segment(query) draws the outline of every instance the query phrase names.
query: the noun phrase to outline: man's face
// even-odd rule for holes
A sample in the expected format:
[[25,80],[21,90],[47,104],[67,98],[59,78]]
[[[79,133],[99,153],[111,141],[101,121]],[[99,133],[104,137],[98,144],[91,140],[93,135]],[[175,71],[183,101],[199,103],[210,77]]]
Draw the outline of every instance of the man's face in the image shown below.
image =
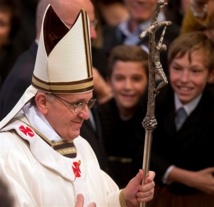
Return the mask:
[[189,58],[189,53],[186,53],[184,56],[180,57],[177,55],[171,63],[169,68],[170,80],[172,87],[182,103],[185,104],[190,102],[195,99],[198,95],[202,93],[204,89],[208,79],[209,73],[208,69],[206,66],[206,59],[204,51],[201,48],[200,50],[196,50],[191,53],[191,62]]
[[142,63],[138,62],[129,62],[117,61],[113,66],[112,74],[109,81],[115,99],[120,110],[128,110],[136,107],[137,103],[138,104],[141,97],[144,93],[147,87],[147,83],[148,81],[146,73]]
[[[47,105],[47,110],[44,115],[50,124],[59,135],[64,139],[72,141],[73,140],[80,134],[80,129],[82,125],[83,121],[89,119],[89,110],[86,104],[82,110],[76,113],[71,105],[60,99],[52,95],[46,95],[48,100]],[[57,94],[57,96],[71,103],[76,103],[76,104],[81,102],[86,103],[92,98],[92,92],[87,92],[89,93],[67,95]]]
[[126,6],[130,13],[130,16],[138,22],[143,22],[148,20],[152,17],[155,6],[156,6],[157,0],[124,0],[124,2]]

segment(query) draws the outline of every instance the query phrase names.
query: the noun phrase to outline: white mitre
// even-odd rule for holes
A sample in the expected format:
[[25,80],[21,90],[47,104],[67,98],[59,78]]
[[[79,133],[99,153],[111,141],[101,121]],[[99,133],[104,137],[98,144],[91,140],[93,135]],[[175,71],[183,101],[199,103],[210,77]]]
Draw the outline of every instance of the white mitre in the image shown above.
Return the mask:
[[68,28],[60,19],[54,11],[50,4],[49,4],[44,15],[38,48],[34,70],[32,78],[32,82],[23,95],[11,111],[0,123],[0,129],[4,127],[23,107],[28,102],[35,96],[38,91],[43,91],[48,93],[69,94],[77,94],[92,91],[94,86],[93,81],[91,53],[91,46],[89,28],[89,21],[86,12],[83,10],[80,11],[71,29]]

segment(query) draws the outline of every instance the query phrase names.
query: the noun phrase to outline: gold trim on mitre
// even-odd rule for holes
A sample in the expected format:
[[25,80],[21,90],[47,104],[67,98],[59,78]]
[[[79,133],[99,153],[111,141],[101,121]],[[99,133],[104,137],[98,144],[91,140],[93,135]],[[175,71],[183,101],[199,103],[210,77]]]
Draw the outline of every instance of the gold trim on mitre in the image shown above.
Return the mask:
[[56,93],[80,93],[88,91],[92,91],[94,87],[93,82],[93,77],[89,78],[85,80],[72,82],[62,83],[61,82],[51,83],[44,82],[41,80],[37,79],[37,77],[33,76],[35,87],[36,87],[40,90],[49,91],[47,92]]
[[[61,21],[53,10],[50,6],[47,10],[46,14],[43,21],[43,29],[41,33],[37,55],[34,71],[32,79],[32,85],[40,90],[48,92],[57,93],[80,93],[92,91],[94,86],[93,81],[92,65],[91,54],[91,44],[89,30],[89,22],[87,14],[84,10],[81,10],[74,24],[70,30],[66,31],[66,25]],[[57,25],[62,28],[59,33],[57,29],[55,29],[49,24],[54,24],[57,20]],[[62,38],[62,31],[65,31],[65,34]],[[59,19],[60,21],[62,25],[59,25]],[[50,38],[54,40],[50,41]],[[49,38],[48,42],[46,39]],[[54,42],[56,44],[53,46]],[[48,44],[50,43],[50,47]]]

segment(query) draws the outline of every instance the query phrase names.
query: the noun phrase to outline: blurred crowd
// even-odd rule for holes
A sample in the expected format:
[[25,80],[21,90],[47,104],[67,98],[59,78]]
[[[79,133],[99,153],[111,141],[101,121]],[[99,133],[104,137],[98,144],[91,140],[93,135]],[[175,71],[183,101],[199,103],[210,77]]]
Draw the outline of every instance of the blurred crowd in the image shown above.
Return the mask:
[[[157,120],[157,126],[153,134],[153,140],[151,152],[151,169],[156,172],[156,191],[154,199],[148,203],[148,207],[179,207],[183,206],[200,207],[204,206],[209,207],[214,206],[214,141],[212,131],[214,124],[214,25],[214,0],[164,0],[168,3],[161,10],[158,16],[157,21],[169,21],[173,23],[167,27],[163,41],[168,50],[160,52],[161,66],[169,82],[167,86],[160,90],[157,96],[155,113]],[[141,124],[147,113],[149,70],[148,56],[149,48],[149,36],[140,39],[140,34],[150,26],[157,0],[91,0],[92,5],[85,8],[89,16],[92,47],[92,61],[95,87],[94,96],[97,100],[96,105],[90,109],[90,118],[83,123],[80,135],[89,142],[98,158],[101,168],[111,176],[122,189],[126,184],[142,167],[144,148],[145,130]],[[30,84],[34,66],[43,15],[47,5],[53,0],[0,0],[0,121],[4,118],[12,109]],[[186,111],[187,117],[180,127],[176,129],[176,120],[177,112],[182,106]],[[163,27],[157,29],[156,36],[157,43],[161,37]],[[65,11],[65,25],[66,17],[70,13]]]

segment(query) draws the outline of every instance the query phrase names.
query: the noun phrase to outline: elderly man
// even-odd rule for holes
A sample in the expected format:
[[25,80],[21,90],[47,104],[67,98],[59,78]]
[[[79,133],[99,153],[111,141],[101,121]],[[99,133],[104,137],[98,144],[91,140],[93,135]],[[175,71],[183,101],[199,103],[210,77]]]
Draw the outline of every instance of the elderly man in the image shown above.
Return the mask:
[[[48,4],[52,4],[53,8],[56,10],[57,14],[64,23],[70,28],[73,24],[74,14],[78,12],[76,12],[76,8],[84,8],[88,15],[90,22],[90,33],[91,39],[96,38],[97,34],[93,23],[95,20],[94,10],[93,5],[90,0],[40,0],[37,7],[36,24],[36,40],[32,42],[30,48],[21,55],[13,67],[6,80],[1,88],[0,95],[0,120],[2,120],[11,110],[22,96],[26,89],[30,86],[36,58],[36,54],[38,47],[38,43],[37,45],[39,39],[43,16]],[[89,142],[93,149],[98,159],[100,165],[102,169],[108,172],[108,167],[106,163],[106,158],[105,153],[102,146],[102,132],[101,128],[99,124],[99,120],[92,107],[90,119],[85,121],[84,122],[81,128],[80,134]],[[94,88],[93,94],[94,93],[97,99],[96,103],[100,104],[101,100],[105,101],[111,94],[110,90],[107,85],[107,84],[100,75],[99,71],[93,68]],[[93,66],[97,66],[98,61],[105,65],[100,57],[98,50],[92,47],[92,58]],[[94,125],[90,124],[94,122]],[[91,126],[95,126],[94,128]]]
[[8,115],[0,122],[0,174],[7,181],[16,201],[18,206],[73,206],[77,207],[88,206],[127,206],[132,207],[139,206],[139,202],[146,202],[152,199],[154,190],[154,180],[155,173],[151,171],[146,178],[143,187],[141,184],[144,177],[142,170],[133,178],[123,190],[119,190],[118,186],[115,183],[105,172],[100,169],[97,159],[92,149],[86,140],[79,136],[83,121],[89,118],[89,110],[93,105],[95,101],[92,97],[93,87],[93,79],[91,59],[91,53],[88,20],[86,12],[77,8],[71,30],[68,28],[65,23],[60,20],[53,9],[54,5],[47,8],[43,21],[36,61],[32,78],[32,82],[18,102]]

